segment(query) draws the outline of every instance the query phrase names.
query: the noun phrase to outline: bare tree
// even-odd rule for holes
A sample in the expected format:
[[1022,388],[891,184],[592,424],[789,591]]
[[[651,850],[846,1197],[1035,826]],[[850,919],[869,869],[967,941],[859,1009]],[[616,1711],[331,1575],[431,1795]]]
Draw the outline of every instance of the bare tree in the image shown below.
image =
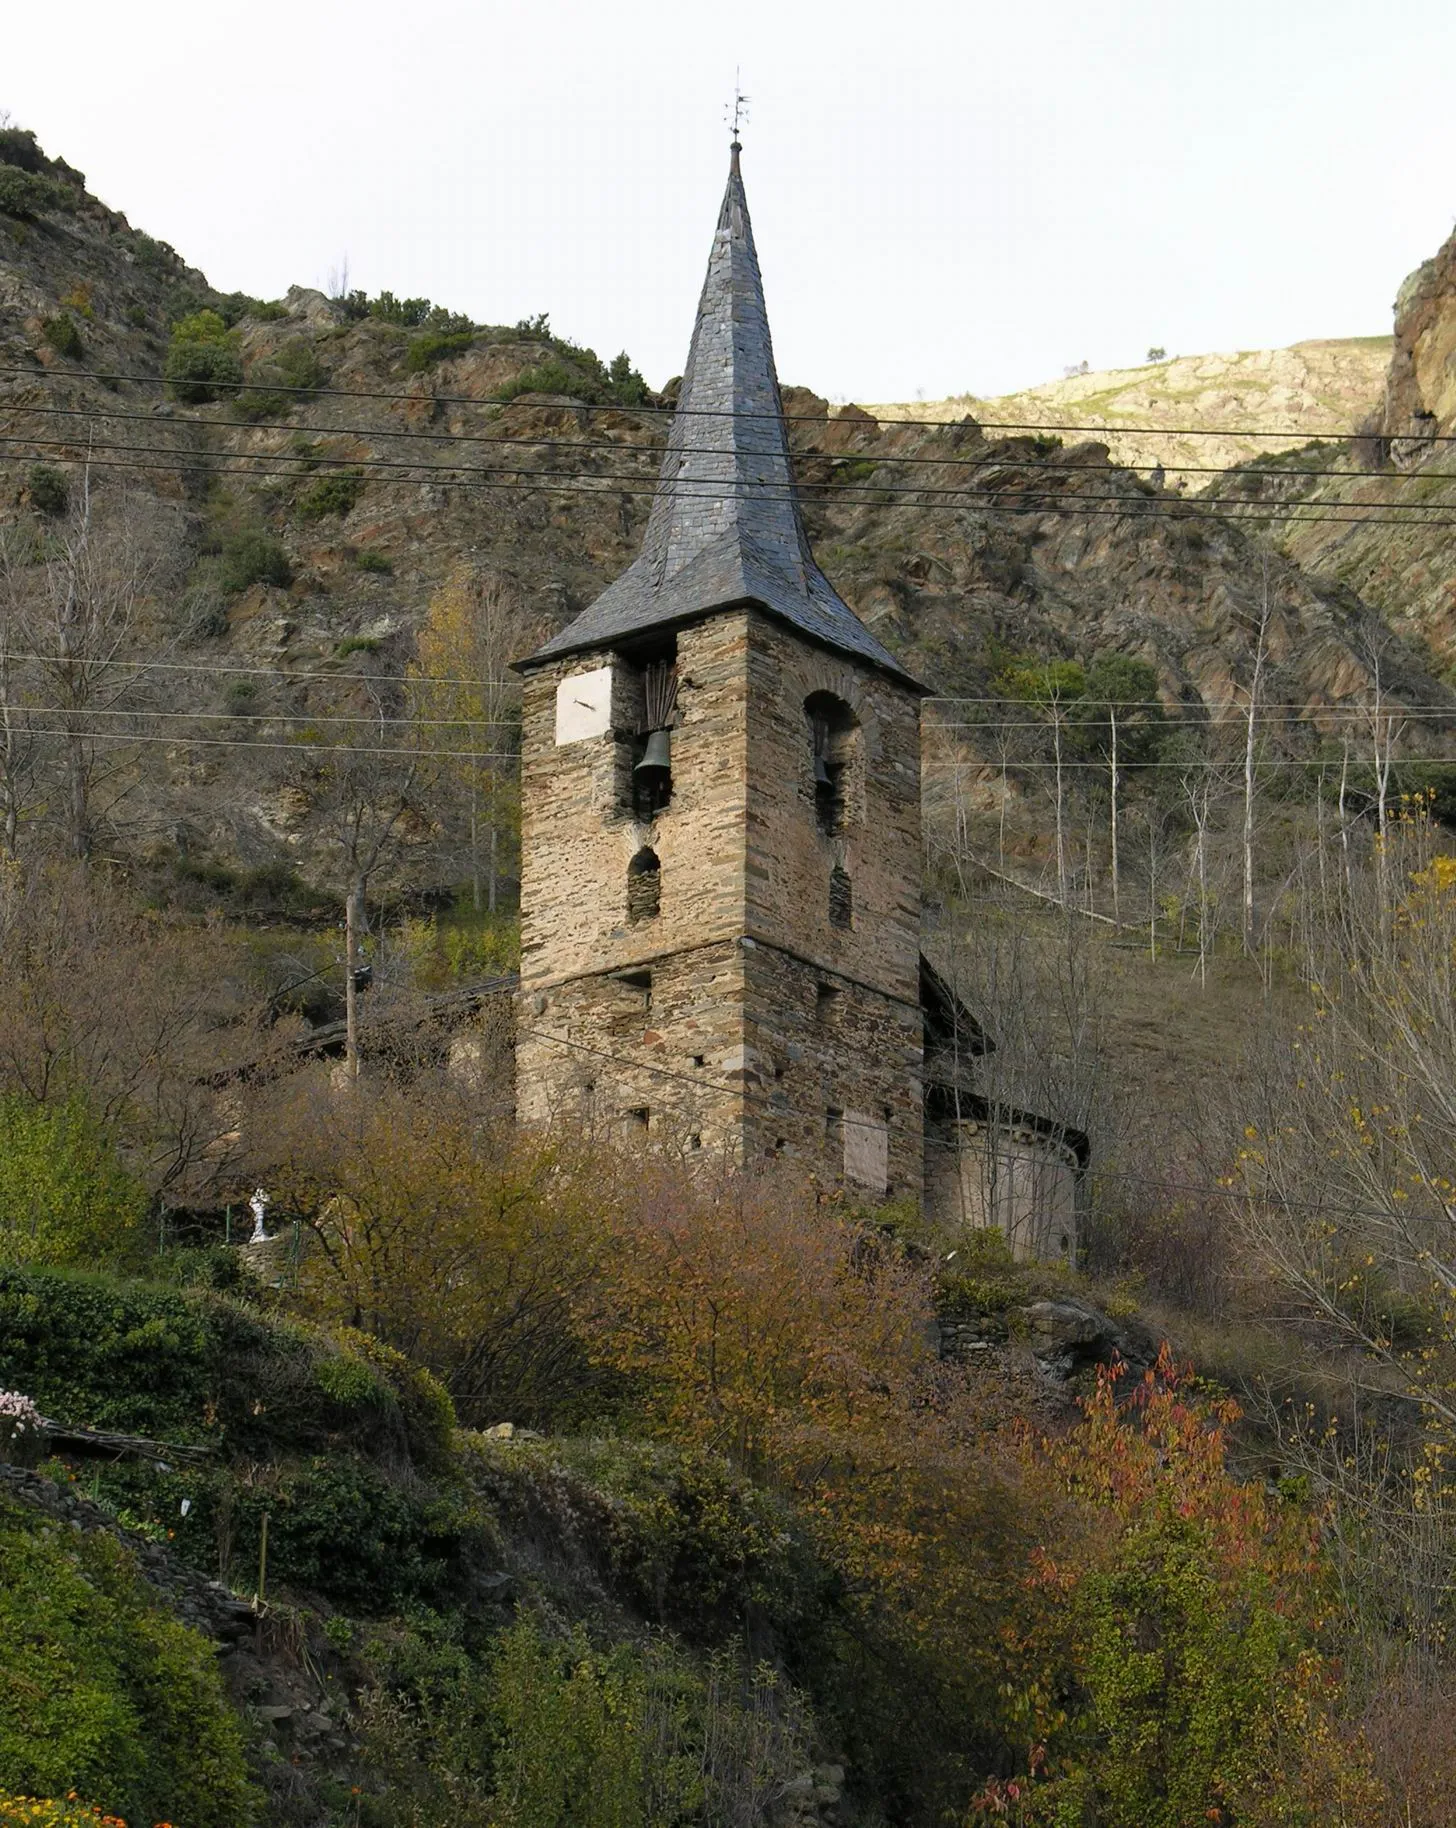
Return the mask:
[[104,501],[94,492],[89,469],[82,469],[78,493],[63,519],[45,529],[34,547],[36,563],[24,564],[21,542],[12,535],[0,575],[6,648],[27,671],[33,715],[23,715],[26,692],[14,673],[5,700],[13,705],[15,779],[6,792],[18,796],[36,755],[21,734],[44,730],[57,746],[66,849],[80,860],[93,854],[99,828],[113,817],[132,783],[136,754],[127,747],[127,712],[137,708],[147,673],[137,649],[162,567],[162,546],[149,504],[128,495]]
[[345,919],[346,1071],[356,1081],[360,1066],[358,1000],[366,977],[361,941],[367,930],[367,899],[372,879],[411,845],[428,842],[434,834],[423,805],[431,769],[415,738],[401,683],[380,678],[357,681],[354,721],[342,726],[350,734],[327,752],[304,789],[309,805],[301,836],[323,849],[326,862],[340,881]]
[[37,719],[37,668],[30,651],[31,623],[24,610],[29,596],[25,572],[36,561],[31,542],[21,528],[0,529],[0,856],[13,860],[19,856],[21,830],[40,794],[44,739],[42,720]]
[[1243,864],[1242,937],[1245,956],[1254,956],[1255,939],[1254,830],[1256,772],[1256,734],[1262,681],[1266,657],[1270,611],[1268,585],[1268,562],[1266,556],[1263,562],[1262,593],[1253,667],[1245,714],[1245,736],[1243,774],[1242,860]]
[[535,645],[536,628],[500,578],[477,579],[462,567],[435,593],[417,644],[417,660],[410,686],[421,747],[439,761],[433,776],[451,814],[458,809],[465,821],[472,901],[475,912],[497,911],[503,874],[519,825],[520,683],[508,664]]

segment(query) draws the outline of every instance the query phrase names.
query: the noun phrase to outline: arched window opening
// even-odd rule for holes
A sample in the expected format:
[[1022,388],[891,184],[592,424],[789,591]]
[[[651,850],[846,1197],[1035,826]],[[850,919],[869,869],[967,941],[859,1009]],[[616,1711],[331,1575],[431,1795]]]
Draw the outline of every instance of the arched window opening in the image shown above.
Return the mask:
[[850,877],[841,866],[836,865],[830,874],[828,905],[829,925],[839,929],[851,929],[853,916],[852,886]]
[[634,762],[632,771],[634,814],[640,821],[650,822],[672,799],[671,729],[675,718],[678,685],[675,661],[667,658],[648,663],[641,672],[642,727],[634,748]]
[[804,702],[810,728],[812,772],[816,821],[821,832],[831,834],[842,831],[850,816],[857,731],[857,724],[851,707],[843,700],[828,692],[815,692]]
[[661,868],[658,856],[651,848],[645,847],[632,858],[628,868],[627,895],[627,919],[632,924],[657,918],[660,913],[661,899]]

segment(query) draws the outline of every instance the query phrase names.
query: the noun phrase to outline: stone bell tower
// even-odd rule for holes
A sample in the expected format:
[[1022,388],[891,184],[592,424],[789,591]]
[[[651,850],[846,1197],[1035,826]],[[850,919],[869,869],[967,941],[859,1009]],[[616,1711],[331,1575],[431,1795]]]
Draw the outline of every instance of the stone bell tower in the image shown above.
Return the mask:
[[920,687],[858,620],[813,562],[796,496],[761,284],[736,143],[680,394],[640,557],[585,612],[524,662],[522,957],[517,1058],[521,1121],[604,1128],[686,1150],[723,1150],[747,1165],[777,1156],[874,1194],[921,1194],[923,1167],[920,998]]

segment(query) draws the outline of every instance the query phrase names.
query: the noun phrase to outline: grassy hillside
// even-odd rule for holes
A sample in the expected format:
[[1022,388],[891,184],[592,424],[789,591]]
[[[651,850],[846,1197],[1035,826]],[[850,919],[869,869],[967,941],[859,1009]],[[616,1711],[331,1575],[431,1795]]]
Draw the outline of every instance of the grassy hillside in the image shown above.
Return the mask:
[[[1128,369],[1075,375],[998,397],[958,395],[942,401],[889,404],[868,408],[878,416],[926,420],[952,419],[967,411],[981,423],[1086,428],[1119,427],[1104,438],[1115,462],[1145,471],[1161,463],[1172,483],[1185,473],[1190,490],[1203,486],[1208,468],[1223,469],[1272,450],[1296,446],[1317,435],[1351,433],[1379,404],[1393,344],[1389,337],[1308,340],[1283,349],[1181,356]],[[1226,427],[1286,434],[1286,440],[1244,436]],[[1179,428],[1204,429],[1221,435],[1177,438]]]

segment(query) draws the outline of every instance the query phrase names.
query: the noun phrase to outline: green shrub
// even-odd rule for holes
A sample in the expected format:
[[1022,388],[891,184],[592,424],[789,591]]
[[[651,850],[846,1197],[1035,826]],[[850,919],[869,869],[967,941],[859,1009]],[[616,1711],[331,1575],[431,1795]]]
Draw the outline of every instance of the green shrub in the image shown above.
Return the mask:
[[312,344],[304,337],[295,337],[282,344],[273,358],[273,364],[283,385],[291,389],[308,391],[318,388],[327,378],[326,371]]
[[251,385],[236,396],[232,406],[236,416],[245,420],[256,421],[289,412],[308,394],[320,386],[326,378],[326,372],[311,343],[306,338],[296,337],[284,343],[269,361],[255,364],[250,373]]
[[38,513],[49,516],[59,516],[65,513],[69,504],[69,486],[65,473],[51,465],[35,464],[27,473],[26,483],[30,504]]
[[259,583],[285,589],[292,581],[293,575],[288,557],[280,544],[261,530],[249,529],[234,534],[224,542],[220,578],[222,588],[232,594]]
[[392,292],[385,290],[367,305],[367,314],[374,319],[409,328],[416,328],[425,322],[432,310],[431,302],[426,298],[397,299]]
[[534,1538],[545,1530],[544,1516],[574,1535],[623,1604],[696,1642],[724,1643],[750,1618],[787,1648],[813,1659],[814,1619],[822,1617],[832,1581],[785,1505],[741,1476],[716,1456],[623,1439],[495,1442],[467,1435],[466,1465],[482,1493],[516,1535]]
[[[225,1294],[75,1273],[0,1267],[0,1382],[30,1394],[44,1412],[64,1421],[185,1443],[209,1443],[246,1456],[319,1452],[342,1440],[400,1464],[437,1462],[442,1425],[430,1390],[414,1367],[339,1343],[310,1327],[268,1318]],[[371,1367],[384,1399],[362,1405],[333,1396],[320,1377],[320,1365],[343,1352]]]
[[297,500],[296,509],[299,517],[306,521],[314,521],[330,516],[346,516],[354,507],[363,485],[363,477],[358,471],[338,470],[319,477]]
[[45,339],[57,353],[69,359],[80,359],[84,350],[82,338],[78,327],[69,312],[63,311],[43,322],[42,333]]
[[25,171],[11,164],[0,164],[0,213],[21,220],[33,220],[46,213],[57,212],[74,213],[79,201],[78,192],[68,184],[54,178]]
[[372,550],[362,550],[356,556],[355,562],[358,569],[365,572],[384,575],[391,574],[393,570],[393,563],[385,554]]
[[527,393],[563,395],[591,404],[600,403],[606,398],[606,390],[599,380],[552,357],[537,366],[523,371],[497,391],[495,399],[504,403]]
[[257,683],[252,679],[241,678],[230,680],[224,689],[222,699],[224,710],[231,716],[250,716],[256,714],[259,695]]
[[144,330],[148,328],[151,320],[145,307],[136,302],[125,307],[123,314],[125,322],[133,328]]
[[137,1254],[146,1210],[146,1197],[139,1183],[122,1166],[110,1142],[79,1101],[42,1105],[21,1094],[0,1096],[0,1262],[45,1265],[120,1263]]
[[267,305],[262,301],[240,292],[215,297],[213,307],[229,328],[245,317],[266,321],[283,314],[283,307]]
[[627,407],[637,406],[646,403],[651,396],[642,375],[634,369],[626,352],[622,350],[609,365],[608,376],[612,397],[617,403]]
[[250,387],[237,392],[230,403],[233,414],[242,421],[253,423],[271,418],[280,412],[286,411],[288,402],[285,397],[275,391],[260,387]]
[[364,636],[351,636],[345,638],[338,643],[335,650],[336,657],[342,659],[357,654],[373,655],[379,651],[380,643],[379,638]]
[[532,1619],[524,1616],[500,1636],[493,1649],[488,1678],[489,1711],[496,1729],[491,1820],[507,1821],[519,1828],[657,1828],[660,1823],[766,1822],[789,1784],[810,1763],[803,1705],[765,1669],[735,1681],[731,1666],[715,1662],[702,1674],[666,1642],[593,1649],[580,1629],[565,1639],[549,1639]]
[[17,127],[0,127],[0,164],[15,167],[34,174],[48,173],[52,164],[40,147],[34,131]]
[[405,370],[410,373],[421,373],[438,362],[467,352],[472,346],[475,334],[473,329],[446,330],[440,329],[428,329],[411,340],[405,355]]
[[141,231],[132,231],[132,246],[135,262],[143,271],[155,278],[162,279],[169,278],[181,265],[180,258],[171,246]]
[[367,1647],[380,1681],[360,1699],[365,1758],[415,1801],[415,1821],[511,1824],[511,1828],[687,1828],[692,1825],[788,1821],[783,1805],[789,1784],[811,1765],[812,1723],[799,1696],[765,1667],[748,1672],[722,1657],[700,1669],[668,1640],[595,1646],[582,1629],[556,1636],[525,1614],[497,1637],[482,1665],[470,1657],[444,1621],[420,1619],[408,1631],[374,1636]]
[[255,1797],[247,1781],[239,1723],[225,1702],[211,1642],[163,1614],[138,1576],[132,1559],[107,1535],[61,1532],[11,1502],[0,1504],[0,1789],[59,1796],[76,1790],[108,1811],[137,1822],[177,1821],[189,1828],[243,1828],[254,1819]]
[[207,404],[244,378],[237,350],[237,336],[218,313],[206,308],[181,318],[174,326],[164,366],[164,376],[174,397],[189,404]]

